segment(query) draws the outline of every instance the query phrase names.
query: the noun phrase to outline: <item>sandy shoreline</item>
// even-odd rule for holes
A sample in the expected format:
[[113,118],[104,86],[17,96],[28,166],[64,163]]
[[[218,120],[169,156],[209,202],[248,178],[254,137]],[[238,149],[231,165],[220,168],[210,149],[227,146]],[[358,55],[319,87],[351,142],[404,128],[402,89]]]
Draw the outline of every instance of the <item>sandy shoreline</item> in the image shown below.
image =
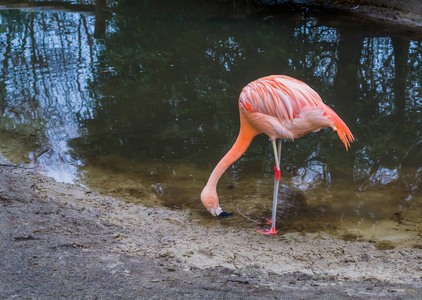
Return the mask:
[[203,227],[187,213],[132,205],[110,197],[98,195],[90,190],[76,185],[58,183],[32,171],[14,167],[1,167],[0,172],[0,226],[1,230],[0,249],[0,299],[54,299],[59,297],[74,298],[132,298],[136,297],[175,298],[261,298],[272,294],[277,298],[280,293],[290,298],[305,298],[319,293],[322,298],[350,297],[367,298],[395,298],[418,299],[422,297],[422,250],[402,248],[385,251],[378,250],[369,243],[353,243],[326,237],[293,234],[272,238],[246,230],[220,226],[217,219],[215,228]]

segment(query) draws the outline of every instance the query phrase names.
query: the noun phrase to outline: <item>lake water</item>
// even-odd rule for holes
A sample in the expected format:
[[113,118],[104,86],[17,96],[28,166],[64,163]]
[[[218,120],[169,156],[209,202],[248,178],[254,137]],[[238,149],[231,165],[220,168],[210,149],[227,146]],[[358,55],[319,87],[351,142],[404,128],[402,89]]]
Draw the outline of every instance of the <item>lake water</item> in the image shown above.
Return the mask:
[[222,209],[236,213],[232,218],[217,220],[204,210],[199,195],[213,168],[235,141],[239,127],[237,100],[241,89],[249,82],[265,75],[284,74],[300,79],[314,88],[348,125],[356,139],[348,153],[336,134],[327,129],[283,144],[281,165],[282,169],[278,222],[279,238],[290,232],[342,238],[349,241],[369,241],[382,250],[401,245],[422,248],[422,39],[420,33],[392,24],[382,24],[332,11],[296,6],[260,6],[244,1],[112,1],[104,16],[96,15],[90,1],[73,1],[65,7],[0,7],[0,153],[14,163],[36,165],[39,171],[60,181],[82,184],[100,192],[142,205],[161,206],[190,211],[193,220],[208,226],[247,227],[252,231],[264,227],[258,223],[271,216],[274,159],[268,137],[258,136],[240,160],[230,167],[220,181],[218,189]]

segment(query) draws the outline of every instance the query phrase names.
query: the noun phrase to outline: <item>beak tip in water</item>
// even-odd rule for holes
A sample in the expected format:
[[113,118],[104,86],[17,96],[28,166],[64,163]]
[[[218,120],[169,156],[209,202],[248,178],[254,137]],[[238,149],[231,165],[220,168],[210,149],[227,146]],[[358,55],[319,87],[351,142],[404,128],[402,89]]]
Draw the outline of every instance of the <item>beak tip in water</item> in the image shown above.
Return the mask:
[[218,216],[218,218],[223,218],[233,215],[233,213],[231,212],[226,212],[225,211],[221,212]]

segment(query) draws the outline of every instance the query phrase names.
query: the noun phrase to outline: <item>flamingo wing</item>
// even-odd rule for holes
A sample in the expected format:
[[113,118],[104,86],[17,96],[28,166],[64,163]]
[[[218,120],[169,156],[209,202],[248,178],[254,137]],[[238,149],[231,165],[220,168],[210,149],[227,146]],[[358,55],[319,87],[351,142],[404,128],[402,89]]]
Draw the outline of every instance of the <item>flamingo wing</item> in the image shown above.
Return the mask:
[[291,139],[302,136],[312,131],[317,131],[326,127],[330,127],[336,131],[347,149],[354,138],[351,132],[345,124],[332,109],[325,105],[319,95],[310,87],[306,84],[296,79],[282,75],[273,75],[258,79],[248,84],[242,91],[239,100],[239,105],[246,110],[247,119],[262,132],[270,136],[271,139],[280,138],[289,138]]

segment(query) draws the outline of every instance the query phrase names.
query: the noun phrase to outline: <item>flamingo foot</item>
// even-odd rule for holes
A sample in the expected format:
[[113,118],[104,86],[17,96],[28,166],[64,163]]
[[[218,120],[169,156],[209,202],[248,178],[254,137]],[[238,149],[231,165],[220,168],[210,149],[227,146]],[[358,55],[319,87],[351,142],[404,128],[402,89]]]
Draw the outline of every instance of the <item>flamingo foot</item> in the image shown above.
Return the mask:
[[266,229],[261,230],[257,230],[258,233],[266,234],[268,235],[272,235],[277,234],[277,231],[273,225],[270,230]]

